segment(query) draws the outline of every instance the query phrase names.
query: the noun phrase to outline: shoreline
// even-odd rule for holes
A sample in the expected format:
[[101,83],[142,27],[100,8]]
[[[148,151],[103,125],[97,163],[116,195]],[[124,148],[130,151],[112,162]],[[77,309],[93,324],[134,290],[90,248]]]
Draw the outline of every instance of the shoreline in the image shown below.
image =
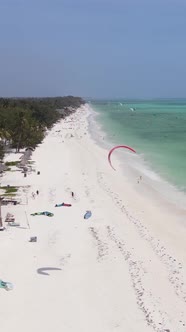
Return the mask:
[[[185,247],[185,211],[171,207],[163,202],[151,193],[145,180],[138,184],[135,177],[129,172],[131,156],[127,156],[128,163],[121,166],[120,160],[114,157],[114,162],[117,167],[117,173],[111,169],[107,160],[107,150],[100,146],[93,140],[89,126],[87,106],[84,106],[67,118],[56,124],[45,138],[43,142],[32,154],[35,170],[25,178],[21,173],[7,172],[2,179],[3,185],[9,184],[23,186],[19,193],[25,205],[3,207],[3,219],[8,211],[13,213],[23,228],[11,228],[7,226],[7,231],[0,233],[0,251],[1,279],[12,282],[15,288],[10,292],[1,291],[0,303],[2,310],[2,331],[7,332],[13,330],[14,326],[19,326],[19,331],[38,332],[44,328],[46,332],[63,330],[67,332],[83,331],[96,332],[128,331],[159,332],[167,331],[186,332],[186,286],[184,281],[186,276],[185,267],[186,258]],[[61,269],[48,272],[50,276],[42,276],[36,271],[45,267]],[[54,213],[54,217],[40,216],[31,217],[30,213],[48,211]],[[86,221],[82,218],[87,209],[92,211],[92,217]],[[73,206],[55,208],[55,203],[69,203]],[[29,243],[30,236],[37,236],[37,243]],[[33,198],[32,193],[39,189],[39,195]],[[70,196],[73,190],[75,197]],[[39,169],[41,175],[36,175]]]
[[[163,178],[153,167],[153,165],[150,166],[145,160],[144,156],[137,151],[137,155],[133,155],[124,151],[118,151],[113,158],[114,158],[118,168],[121,171],[123,168],[123,175],[125,175],[125,171],[129,177],[133,177],[138,180],[141,175],[145,180],[146,184],[149,188],[149,191],[153,193],[159,195],[160,199],[164,200],[168,203],[186,211],[186,193],[177,186]],[[91,136],[95,143],[104,149],[108,151],[112,147],[117,144],[111,141],[107,134],[99,123],[99,118],[97,122],[97,119],[100,114],[91,107],[93,106],[89,106],[93,113],[89,119],[89,124]]]

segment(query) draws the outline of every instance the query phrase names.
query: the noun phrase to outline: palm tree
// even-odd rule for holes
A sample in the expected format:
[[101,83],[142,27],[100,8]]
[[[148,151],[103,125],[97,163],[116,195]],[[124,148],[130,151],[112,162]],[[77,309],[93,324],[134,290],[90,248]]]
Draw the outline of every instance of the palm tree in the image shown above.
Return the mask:
[[2,219],[1,208],[1,203],[4,197],[0,197],[0,228],[3,227]]
[[0,137],[4,142],[5,146],[11,139],[11,132],[3,128],[1,128],[0,131]]

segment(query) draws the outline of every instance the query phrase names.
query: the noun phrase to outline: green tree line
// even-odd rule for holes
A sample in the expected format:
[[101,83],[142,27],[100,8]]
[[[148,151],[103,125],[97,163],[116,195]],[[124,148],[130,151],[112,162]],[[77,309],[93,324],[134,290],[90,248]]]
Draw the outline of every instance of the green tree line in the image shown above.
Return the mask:
[[14,148],[18,151],[22,148],[29,147],[35,148],[40,143],[41,143],[45,135],[45,131],[53,126],[59,119],[67,116],[80,106],[85,103],[83,99],[79,97],[67,96],[66,97],[44,98],[0,98],[0,159],[2,160],[6,146]]

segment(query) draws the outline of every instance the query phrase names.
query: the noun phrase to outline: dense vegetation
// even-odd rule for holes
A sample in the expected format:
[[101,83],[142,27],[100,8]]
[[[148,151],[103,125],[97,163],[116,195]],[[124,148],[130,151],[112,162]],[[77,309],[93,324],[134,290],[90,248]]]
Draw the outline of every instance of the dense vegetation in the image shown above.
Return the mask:
[[22,148],[29,147],[35,148],[43,139],[45,134],[46,129],[51,128],[54,123],[61,118],[66,116],[73,112],[77,108],[85,102],[79,97],[68,96],[66,97],[44,98],[0,98],[0,160],[3,158],[4,150],[7,145],[14,148],[18,151]]

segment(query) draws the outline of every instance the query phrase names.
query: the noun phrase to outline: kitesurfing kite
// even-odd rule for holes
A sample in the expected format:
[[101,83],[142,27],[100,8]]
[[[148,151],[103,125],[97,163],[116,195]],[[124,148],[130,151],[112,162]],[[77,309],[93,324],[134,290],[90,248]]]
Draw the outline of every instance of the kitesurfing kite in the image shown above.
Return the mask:
[[0,280],[0,288],[2,288],[8,291],[13,289],[13,287],[12,283],[3,281],[4,280]]
[[111,167],[115,170],[115,169],[112,164],[111,161],[111,155],[113,151],[119,148],[125,148],[135,153],[137,152],[132,148],[128,146],[124,145],[119,145],[117,146],[116,146],[109,151],[108,158],[109,163]]
[[89,210],[87,210],[84,216],[84,219],[88,219],[92,216],[92,212]]

